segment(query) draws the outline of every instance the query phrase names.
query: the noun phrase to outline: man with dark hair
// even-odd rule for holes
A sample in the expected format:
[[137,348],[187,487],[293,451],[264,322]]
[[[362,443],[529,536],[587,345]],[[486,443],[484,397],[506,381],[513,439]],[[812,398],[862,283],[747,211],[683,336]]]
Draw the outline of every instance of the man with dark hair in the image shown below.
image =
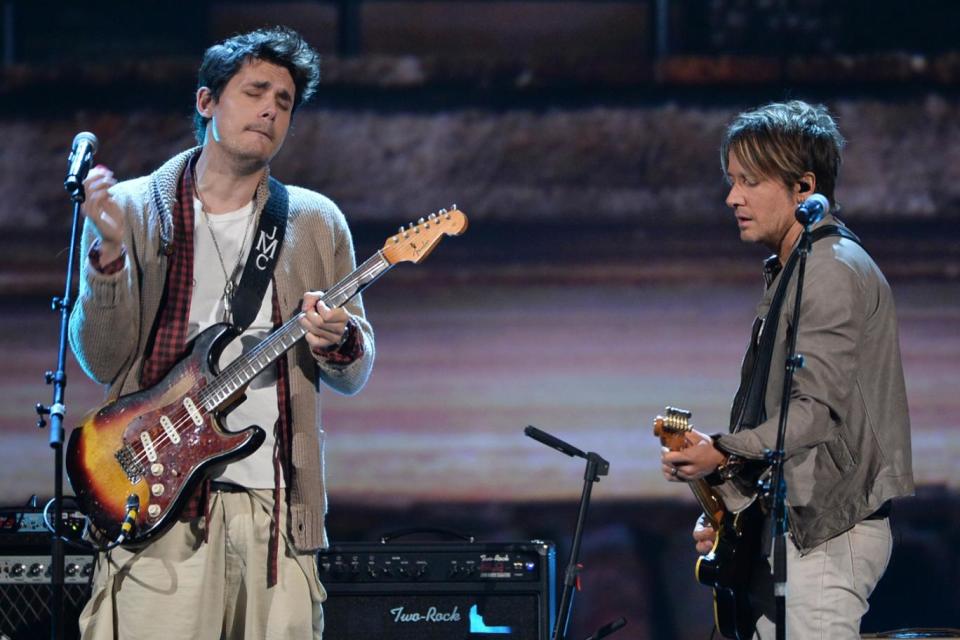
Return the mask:
[[[264,443],[247,457],[218,468],[194,496],[181,518],[160,536],[137,548],[117,548],[99,556],[92,595],[80,619],[83,638],[321,638],[324,591],[318,580],[314,551],[327,545],[324,523],[326,507],[318,397],[321,383],[343,394],[357,393],[368,379],[374,357],[373,334],[358,296],[341,308],[327,308],[319,294],[355,268],[351,235],[343,215],[329,198],[304,189],[284,186],[269,176],[269,164],[284,142],[294,110],[314,93],[319,77],[317,54],[292,30],[273,27],[234,37],[207,49],[201,68],[195,103],[199,146],[173,157],[150,175],[117,184],[108,168],[96,167],[87,176],[81,288],[71,320],[71,343],[78,360],[92,378],[109,386],[109,399],[155,385],[185,353],[187,342],[215,322],[238,321],[243,332],[221,354],[221,367],[250,349],[299,306],[306,338],[259,375],[246,390],[246,400],[224,418],[229,430],[260,424],[267,433]],[[247,284],[246,263],[273,266],[258,295],[241,310]],[[267,215],[286,216],[279,246],[259,226]]]
[[[252,59],[270,63],[284,68],[289,72],[295,88],[291,109],[294,113],[299,106],[311,99],[316,91],[320,79],[319,62],[316,52],[293,30],[281,27],[268,30],[260,30],[236,36],[225,41],[214,45],[207,50],[198,73],[198,91],[206,86],[214,100],[219,100],[229,81],[245,63]],[[209,117],[197,109],[194,115],[195,132],[198,144],[204,145]]]
[[[884,276],[853,234],[833,214],[814,225],[815,237],[807,264],[798,327],[792,325],[798,271],[789,274],[783,296],[776,296],[784,269],[804,230],[794,215],[797,206],[814,193],[822,193],[836,210],[834,194],[844,141],[827,109],[795,100],[740,114],[728,128],[722,147],[721,162],[730,185],[726,203],[733,210],[743,241],[760,244],[776,253],[765,264],[766,290],[760,304],[731,417],[730,434],[711,437],[694,431],[685,450],[662,453],[663,475],[672,482],[705,478],[727,497],[751,497],[757,493],[756,477],[764,472],[766,451],[775,449],[789,335],[796,331],[796,350],[804,356],[804,366],[796,371],[790,391],[784,466],[788,515],[786,625],[787,638],[859,639],[859,624],[868,607],[867,600],[888,565],[892,544],[888,517],[891,499],[913,493],[909,422],[893,298]],[[758,619],[755,638],[774,638],[774,599],[768,544],[762,544],[763,555],[745,560],[755,563],[749,597]],[[710,553],[717,534],[702,518],[693,533],[699,553]],[[763,525],[769,530],[769,514]]]

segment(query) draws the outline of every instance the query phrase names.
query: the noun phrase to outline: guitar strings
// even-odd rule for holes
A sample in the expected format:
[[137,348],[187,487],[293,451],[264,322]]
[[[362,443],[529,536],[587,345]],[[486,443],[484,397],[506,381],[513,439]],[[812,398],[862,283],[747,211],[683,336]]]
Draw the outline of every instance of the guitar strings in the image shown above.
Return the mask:
[[[233,377],[238,373],[235,369],[241,369],[248,364],[236,364],[241,360],[250,361],[258,358],[268,349],[274,347],[292,334],[291,330],[295,325],[302,333],[292,340],[291,344],[275,355],[271,361],[298,342],[307,333],[299,325],[299,320],[306,315],[302,311],[282,325],[279,329],[249,352],[226,367],[212,384],[202,388],[195,383],[182,397],[190,397],[195,393],[200,403],[201,415],[205,418],[212,413],[206,406],[207,401],[225,390]],[[347,294],[366,278],[375,277],[380,269],[384,271],[392,265],[383,259],[382,254],[378,251],[349,276],[326,292],[320,299],[326,304]],[[193,421],[188,412],[180,406],[171,417],[173,431],[179,436],[186,433]],[[166,449],[172,441],[172,437],[164,428],[162,433],[154,441],[154,451],[159,452]],[[142,465],[150,459],[141,442],[142,453],[136,453],[133,460]],[[154,427],[148,427],[146,431],[149,435]],[[183,425],[187,427],[181,432]]]
[[[226,386],[225,378],[233,374],[228,374],[207,387],[199,388],[199,381],[187,390],[183,397],[191,397],[196,396],[200,403],[199,408],[201,413],[205,418],[210,412],[205,403],[214,395],[221,392]],[[170,415],[173,430],[178,436],[186,433],[193,421],[189,414],[181,405],[175,412]],[[283,339],[304,314],[302,311],[283,324],[280,328],[264,341],[265,345],[272,346]],[[158,452],[165,449],[172,441],[172,437],[164,428],[161,434],[155,435],[152,431],[156,426],[152,426],[145,431],[154,438],[154,450]],[[150,460],[145,450],[141,453],[136,454],[135,460],[141,464]],[[295,342],[301,338],[303,334],[293,341]],[[187,429],[180,430],[185,424]],[[225,374],[229,365],[221,375]]]

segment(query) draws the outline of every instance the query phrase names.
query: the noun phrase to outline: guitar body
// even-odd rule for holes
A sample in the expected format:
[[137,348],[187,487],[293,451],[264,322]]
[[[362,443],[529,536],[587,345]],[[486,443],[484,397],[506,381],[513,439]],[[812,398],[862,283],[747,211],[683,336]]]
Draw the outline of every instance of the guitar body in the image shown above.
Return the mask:
[[753,637],[758,613],[754,611],[749,601],[749,590],[751,578],[760,554],[763,515],[758,501],[754,501],[749,507],[737,514],[726,512],[720,522],[714,547],[708,554],[698,559],[695,571],[697,581],[714,590],[714,616],[718,631],[723,637],[735,640],[748,640]]
[[130,543],[142,542],[162,533],[174,520],[207,469],[250,455],[263,441],[266,433],[256,425],[239,432],[226,432],[220,424],[221,416],[241,400],[242,388],[225,401],[217,403],[224,411],[204,409],[203,390],[216,378],[219,355],[223,347],[238,334],[229,324],[218,324],[210,327],[192,341],[188,354],[155,387],[121,397],[86,416],[80,426],[71,432],[66,455],[67,474],[83,510],[100,533],[112,540],[119,535],[129,496],[136,494],[140,505],[135,528],[127,538]]
[[[753,635],[759,614],[754,611],[749,600],[749,589],[753,571],[760,554],[763,515],[759,501],[755,501],[738,513],[731,512],[716,491],[702,478],[687,483],[701,507],[706,519],[718,534],[711,552],[698,559],[695,570],[696,579],[714,590],[714,618],[717,629],[722,636],[734,640],[749,640]],[[680,451],[692,445],[685,437],[692,429],[689,411],[667,406],[664,416],[657,416],[654,421],[654,435],[660,439],[662,445],[672,451]]]
[[[66,471],[84,513],[103,536],[116,541],[128,512],[127,502],[134,496],[140,501],[134,529],[125,536],[128,543],[141,543],[163,532],[173,521],[209,469],[249,455],[263,443],[266,433],[256,425],[235,433],[223,430],[220,419],[241,401],[250,381],[303,338],[306,332],[300,321],[307,314],[301,311],[220,371],[217,365],[222,350],[239,332],[229,324],[215,324],[193,339],[186,356],[154,387],[121,397],[86,416],[70,437],[66,452]],[[323,293],[321,300],[330,308],[340,307],[399,262],[419,263],[429,255],[444,236],[463,234],[468,224],[466,216],[454,205],[400,229],[377,253]]]

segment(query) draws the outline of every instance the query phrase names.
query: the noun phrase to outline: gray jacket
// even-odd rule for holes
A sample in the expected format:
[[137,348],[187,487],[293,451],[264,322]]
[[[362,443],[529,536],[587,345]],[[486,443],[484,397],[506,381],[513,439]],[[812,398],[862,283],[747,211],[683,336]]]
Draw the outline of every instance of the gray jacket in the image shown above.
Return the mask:
[[[795,372],[786,430],[784,471],[786,480],[789,529],[802,553],[854,526],[892,498],[913,494],[913,485],[909,418],[894,304],[889,284],[870,256],[854,241],[833,236],[815,242],[807,263],[796,348],[804,358],[804,366]],[[795,300],[797,275],[795,271],[782,306],[765,399],[766,421],[752,429],[720,437],[720,448],[750,459],[763,459],[764,451],[775,447],[788,343]],[[756,310],[759,318],[765,318],[781,275],[768,286]],[[841,223],[830,215],[817,225]]]
[[[180,178],[191,155],[200,151],[194,148],[172,158],[150,175],[118,184],[111,192],[126,215],[126,259],[124,269],[112,275],[101,274],[85,259],[95,235],[89,223],[85,225],[81,248],[82,264],[79,294],[70,319],[70,342],[80,364],[91,378],[109,386],[108,399],[139,390],[140,373],[163,293],[173,235],[172,213]],[[292,453],[288,490],[289,532],[298,550],[311,550],[327,545],[324,521],[326,507],[323,462],[324,431],[321,427],[318,395],[321,383],[347,395],[361,390],[371,371],[375,353],[373,332],[366,320],[359,295],[345,306],[354,317],[363,336],[364,356],[345,366],[316,360],[304,341],[286,353],[290,381]],[[282,314],[286,317],[299,309],[299,301],[306,290],[325,290],[355,268],[352,239],[344,217],[332,201],[315,192],[289,186],[289,211],[285,237],[277,259],[273,279]],[[255,193],[255,209],[259,215],[269,195],[266,175]]]

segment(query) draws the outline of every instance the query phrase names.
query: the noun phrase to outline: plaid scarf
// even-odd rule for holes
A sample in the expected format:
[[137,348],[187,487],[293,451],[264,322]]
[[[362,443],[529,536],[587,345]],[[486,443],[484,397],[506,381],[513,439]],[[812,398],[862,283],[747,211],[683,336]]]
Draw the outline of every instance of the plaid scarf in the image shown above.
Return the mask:
[[[195,216],[193,171],[197,156],[193,156],[181,178],[173,211],[174,247],[169,260],[161,306],[140,376],[140,387],[147,388],[156,385],[185,354],[192,289],[194,249],[193,234]],[[278,373],[277,390],[279,415],[276,425],[276,443],[273,454],[274,468],[274,507],[269,549],[268,588],[277,583],[280,532],[279,528],[282,493],[280,480],[290,458],[290,443],[289,430],[291,422],[288,373],[285,356],[277,361]],[[182,511],[181,519],[200,517],[202,513],[208,525],[210,481],[206,479],[199,484]],[[282,322],[276,290],[274,284],[272,303],[272,321],[276,329]]]

